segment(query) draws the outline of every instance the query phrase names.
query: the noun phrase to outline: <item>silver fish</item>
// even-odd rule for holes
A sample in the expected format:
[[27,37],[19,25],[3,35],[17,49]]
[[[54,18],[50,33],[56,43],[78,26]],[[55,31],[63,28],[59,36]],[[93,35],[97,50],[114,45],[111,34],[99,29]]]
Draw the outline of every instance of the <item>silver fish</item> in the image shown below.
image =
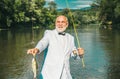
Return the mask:
[[32,72],[33,70],[34,79],[37,79],[37,75],[38,67],[37,62],[35,56],[36,55],[32,55],[34,56],[32,60]]

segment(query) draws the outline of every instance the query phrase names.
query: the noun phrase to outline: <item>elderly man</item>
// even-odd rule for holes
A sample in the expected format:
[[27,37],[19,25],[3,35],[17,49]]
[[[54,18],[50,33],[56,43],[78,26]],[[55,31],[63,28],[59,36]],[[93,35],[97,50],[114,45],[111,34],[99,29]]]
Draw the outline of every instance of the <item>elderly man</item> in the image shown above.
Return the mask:
[[41,71],[41,75],[40,79],[72,79],[72,77],[70,73],[69,59],[71,55],[74,55],[74,53],[77,53],[77,55],[82,55],[84,54],[84,50],[82,48],[78,48],[76,49],[74,42],[74,37],[69,34],[70,33],[65,33],[65,31],[68,26],[68,21],[67,17],[66,17],[62,15],[61,15],[56,18],[55,27],[55,29],[53,30],[46,30],[43,37],[39,42],[35,48],[31,49],[30,49],[26,52],[29,54],[34,54],[41,53],[44,49],[48,48],[47,53],[45,57],[44,63]]

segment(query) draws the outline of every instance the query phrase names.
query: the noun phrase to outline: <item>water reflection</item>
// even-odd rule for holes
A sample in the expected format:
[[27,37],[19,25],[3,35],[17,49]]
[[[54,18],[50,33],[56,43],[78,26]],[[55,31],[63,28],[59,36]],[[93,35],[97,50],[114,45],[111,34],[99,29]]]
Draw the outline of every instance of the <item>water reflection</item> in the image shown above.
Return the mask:
[[[81,60],[75,60],[71,58],[70,60],[71,62],[71,73],[74,79],[119,79],[120,71],[120,63],[119,65],[120,59],[119,55],[120,45],[120,32],[116,31],[108,30],[100,30],[94,27],[88,28],[89,27],[77,29],[79,38],[80,38],[80,44],[85,50],[85,54],[86,52],[84,59],[86,67],[82,69],[82,65]],[[34,30],[34,36],[32,33],[31,29],[26,29],[24,30],[11,30],[13,31],[8,30],[4,31],[0,31],[0,79],[32,79],[31,63],[32,57],[31,55],[27,55],[26,52],[27,49],[35,46],[36,44],[42,36],[44,31],[45,30],[38,29],[40,30]],[[41,68],[41,64],[43,57],[43,52],[42,54],[37,56],[37,57],[39,64],[39,69]],[[69,32],[74,35],[74,31],[70,29],[71,30],[66,30]],[[34,40],[34,44],[33,42]]]
[[109,59],[109,66],[107,72],[108,70],[108,79],[119,79],[120,75],[119,77],[120,73],[120,62],[119,64],[120,60],[120,52],[119,54],[120,46],[120,32],[113,30],[115,31],[110,30],[107,30],[103,31],[105,32],[101,31],[101,35],[104,35],[104,37],[101,37],[101,39],[104,43],[105,46],[107,46],[103,48],[106,50],[106,54],[108,55]]
[[[109,62],[108,64],[108,59],[106,59],[105,49],[104,51],[103,47],[104,48],[102,43],[101,43],[99,38],[100,36],[99,29],[93,28],[94,29],[87,28],[83,28],[85,29],[78,29],[79,33],[78,34],[80,38],[81,46],[81,47],[85,48],[85,52],[86,54],[84,58],[85,58],[86,68],[82,68],[81,62],[80,60],[76,61],[72,60],[75,61],[71,63],[73,67],[71,67],[72,71],[73,76],[74,74],[75,79],[108,79],[106,78],[107,74],[107,69]],[[77,63],[79,64],[76,64]]]
[[[32,34],[30,29],[25,29],[27,30],[22,31],[24,30],[19,30],[5,31],[1,31],[0,34],[0,51],[1,49],[0,54],[0,79],[28,79],[28,78],[30,79],[28,75],[27,77],[28,73],[30,73],[31,65],[30,66],[31,61],[27,60],[31,58],[30,57],[26,55],[26,50],[31,47],[34,47],[35,44],[30,43],[32,42]],[[36,37],[40,39],[41,36],[38,36],[40,37]],[[35,32],[38,33],[38,31]],[[39,35],[41,35],[40,33]],[[34,38],[36,38],[35,36]],[[36,39],[35,40],[36,42]]]

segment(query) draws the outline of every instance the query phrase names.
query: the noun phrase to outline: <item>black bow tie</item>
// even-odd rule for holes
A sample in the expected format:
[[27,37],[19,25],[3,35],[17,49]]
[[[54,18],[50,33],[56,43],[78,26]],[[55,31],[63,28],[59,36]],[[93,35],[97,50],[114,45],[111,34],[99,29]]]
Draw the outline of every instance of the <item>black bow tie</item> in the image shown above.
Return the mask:
[[66,32],[60,32],[57,34],[62,35],[63,35],[64,37],[65,33]]

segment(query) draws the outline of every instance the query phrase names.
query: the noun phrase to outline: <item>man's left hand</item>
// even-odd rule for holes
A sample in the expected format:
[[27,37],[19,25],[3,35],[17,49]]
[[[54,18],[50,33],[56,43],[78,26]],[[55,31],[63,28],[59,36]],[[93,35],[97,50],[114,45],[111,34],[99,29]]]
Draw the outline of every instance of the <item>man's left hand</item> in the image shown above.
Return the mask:
[[83,56],[84,54],[84,50],[85,49],[81,48],[76,49],[78,50],[78,54],[79,56]]

